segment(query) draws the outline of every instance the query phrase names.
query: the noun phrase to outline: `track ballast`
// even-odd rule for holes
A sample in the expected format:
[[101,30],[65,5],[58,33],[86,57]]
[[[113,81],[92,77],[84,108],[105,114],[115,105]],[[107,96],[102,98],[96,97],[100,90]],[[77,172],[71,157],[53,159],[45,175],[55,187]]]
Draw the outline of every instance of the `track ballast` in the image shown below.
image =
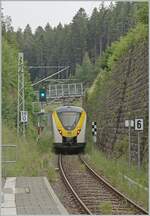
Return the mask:
[[81,214],[105,214],[105,211],[110,214],[119,215],[128,214],[133,215],[148,214],[148,212],[137,205],[115,189],[110,185],[101,177],[97,175],[94,170],[91,169],[87,163],[76,155],[59,155],[59,166],[64,182],[74,195],[76,199],[79,203],[80,209]]

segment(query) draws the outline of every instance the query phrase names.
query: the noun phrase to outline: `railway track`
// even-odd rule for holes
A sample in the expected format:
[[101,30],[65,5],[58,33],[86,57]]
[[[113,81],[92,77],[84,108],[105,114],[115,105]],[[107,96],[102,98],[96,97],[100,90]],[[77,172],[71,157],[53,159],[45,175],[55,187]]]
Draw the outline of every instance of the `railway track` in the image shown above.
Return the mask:
[[119,215],[124,214],[131,215],[147,215],[148,212],[126,197],[114,188],[108,183],[100,176],[80,157],[80,158],[76,155],[59,155],[59,168],[63,179],[65,183],[72,193],[79,204],[81,214],[110,214]]

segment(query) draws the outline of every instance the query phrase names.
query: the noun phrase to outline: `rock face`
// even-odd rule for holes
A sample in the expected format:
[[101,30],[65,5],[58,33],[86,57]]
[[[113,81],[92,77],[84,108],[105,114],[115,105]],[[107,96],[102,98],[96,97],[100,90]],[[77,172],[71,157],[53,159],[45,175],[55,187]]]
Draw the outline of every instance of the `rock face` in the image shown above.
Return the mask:
[[[105,81],[105,85],[103,88],[99,88],[99,91],[91,96],[92,99],[87,99],[86,107],[89,114],[88,121],[90,125],[92,121],[97,121],[98,134],[98,138],[97,145],[105,151],[109,152],[113,152],[117,157],[128,152],[128,129],[124,127],[126,119],[144,118],[144,128],[143,132],[140,132],[141,159],[141,162],[145,157],[148,158],[148,46],[147,42],[141,42],[134,47],[129,49],[127,53],[118,61]],[[138,137],[137,132],[132,127],[131,132],[131,157],[133,161],[137,160],[137,142]]]

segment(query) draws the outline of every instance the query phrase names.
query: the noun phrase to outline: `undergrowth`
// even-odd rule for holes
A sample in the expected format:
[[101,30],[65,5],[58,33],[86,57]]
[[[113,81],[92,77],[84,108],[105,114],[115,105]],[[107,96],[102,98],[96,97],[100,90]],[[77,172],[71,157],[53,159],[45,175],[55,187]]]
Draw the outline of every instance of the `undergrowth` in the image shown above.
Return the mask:
[[3,129],[3,144],[8,145],[8,144],[12,144],[16,145],[16,148],[3,148],[2,155],[3,160],[15,160],[16,158],[16,163],[3,163],[2,168],[2,175],[7,177],[10,176],[47,176],[49,179],[54,181],[56,178],[55,171],[50,161],[52,156],[52,151],[51,153],[52,146],[52,142],[51,133],[49,129],[44,130],[37,144],[37,140],[33,137],[35,136],[28,136],[25,138],[22,137],[20,138],[17,137],[15,129],[9,128],[4,126]]
[[[136,168],[138,167],[134,165],[133,164],[129,170],[127,159],[123,157],[118,159],[114,158],[110,158],[106,157],[106,154],[100,151],[92,146],[88,144],[87,147],[88,155],[87,153],[87,158],[92,164],[101,174],[105,176],[105,177],[114,187],[118,188],[121,192],[125,194],[133,200],[134,200],[145,208],[147,209],[148,207],[148,189],[147,190],[144,188],[148,188],[148,170],[144,169],[146,168],[141,167],[141,171]],[[126,179],[124,177],[126,176],[134,181],[138,184],[142,186],[142,187],[137,186],[137,185],[130,182]]]

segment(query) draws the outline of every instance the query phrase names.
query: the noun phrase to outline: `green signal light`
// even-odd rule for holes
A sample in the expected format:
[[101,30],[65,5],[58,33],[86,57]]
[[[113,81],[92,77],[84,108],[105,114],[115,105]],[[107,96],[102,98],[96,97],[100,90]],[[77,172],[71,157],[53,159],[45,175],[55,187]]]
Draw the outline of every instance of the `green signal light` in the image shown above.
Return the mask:
[[43,102],[46,101],[46,89],[41,88],[39,91],[39,101]]

